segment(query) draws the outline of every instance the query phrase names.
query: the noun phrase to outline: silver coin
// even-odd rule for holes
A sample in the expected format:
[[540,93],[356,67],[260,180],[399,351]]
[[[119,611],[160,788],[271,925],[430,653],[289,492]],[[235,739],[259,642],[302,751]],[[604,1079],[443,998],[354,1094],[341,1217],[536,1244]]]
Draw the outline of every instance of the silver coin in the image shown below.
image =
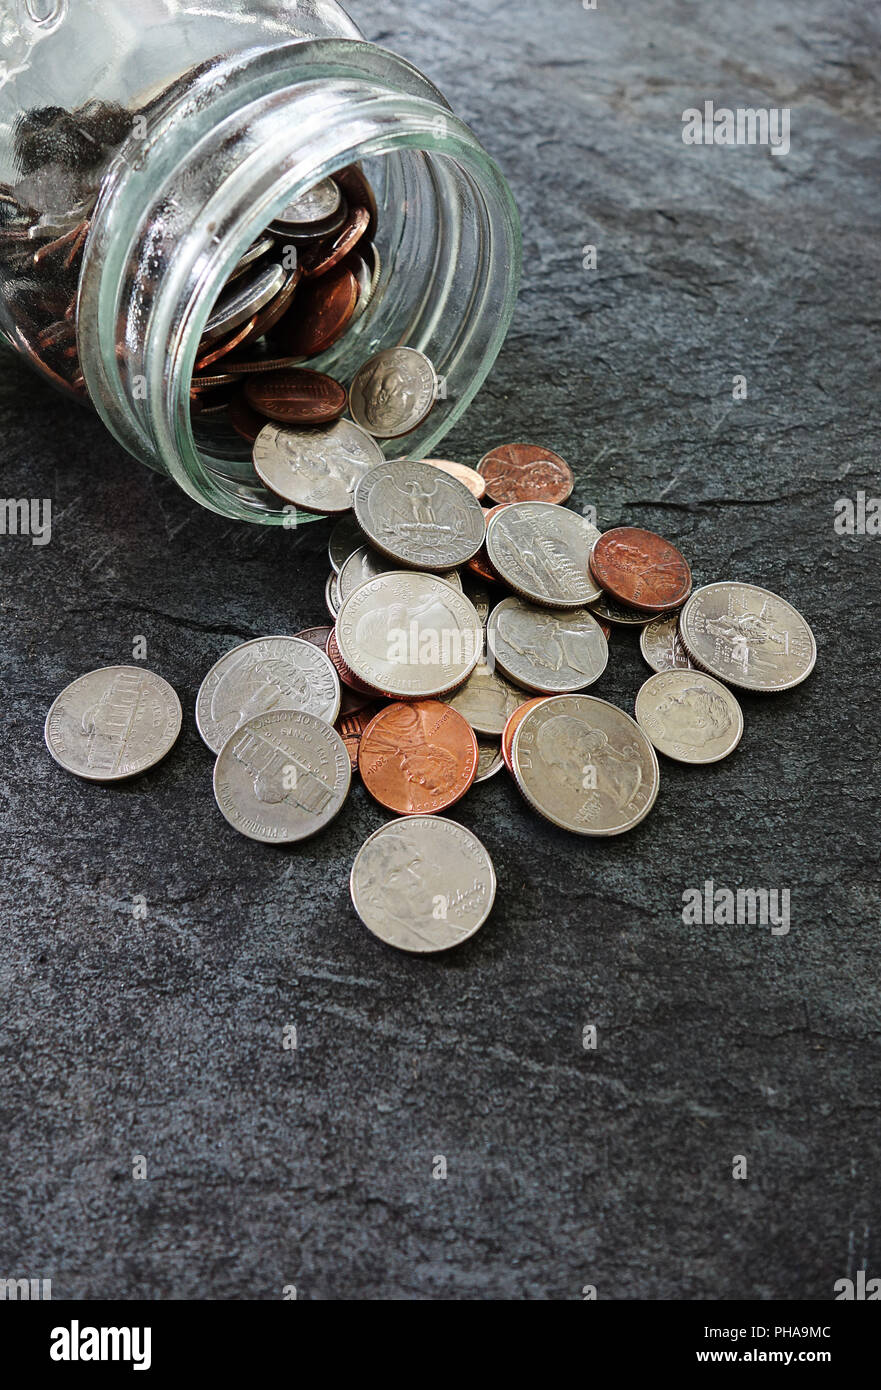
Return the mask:
[[637,722],[659,752],[676,761],[694,765],[713,763],[725,758],[738,746],[743,733],[743,717],[738,701],[729,689],[702,671],[670,670],[655,674],[644,683],[637,695],[635,709]]
[[254,242],[240,258],[227,280],[227,284],[238,278],[244,270],[254,262],[259,259],[274,247],[275,243],[271,236],[263,236]]
[[214,792],[219,808],[231,825],[246,837],[266,843],[283,844],[301,840],[324,828],[340,812],[351,783],[351,761],[342,738],[325,720],[304,711],[278,709],[256,716],[240,727],[223,745],[214,769]]
[[349,322],[350,328],[364,314],[370,301],[372,288],[372,272],[366,261],[356,252],[352,252],[350,265],[358,283],[359,293],[355,309]]
[[392,820],[371,835],[358,852],[351,871],[350,888],[353,905],[364,926],[384,942],[405,951],[424,954],[446,950],[467,940],[483,925],[492,908],[496,891],[496,875],[489,855],[472,831],[442,816],[413,816]]
[[529,501],[511,504],[491,517],[486,530],[486,548],[491,565],[516,592],[541,605],[564,608],[582,607],[597,600],[602,592],[592,579],[589,568],[590,552],[598,537],[598,530],[574,511],[553,503]]
[[787,690],[801,683],[814,670],[817,654],[816,643],[810,626],[797,610],[785,600],[756,585],[734,582],[717,582],[697,590],[685,604],[680,617],[680,634],[688,655],[697,666],[729,684],[755,693],[769,693]]
[[[392,572],[399,567],[387,557],[367,545],[363,545],[351,554],[342,565],[338,575],[338,589],[341,603],[363,583],[382,574]],[[462,581],[457,569],[436,575],[462,593]]]
[[45,741],[50,754],[65,769],[85,779],[103,782],[121,780],[146,771],[166,756],[178,737],[182,722],[181,704],[174,690],[162,677],[140,667],[112,666],[84,674],[65,688],[52,704],[45,722]]
[[485,782],[497,774],[504,765],[504,761],[500,741],[489,737],[478,737],[478,769],[475,778],[475,783]]
[[267,424],[260,430],[253,447],[253,463],[259,478],[276,494],[308,511],[324,514],[342,513],[351,509],[353,493],[357,482],[374,466],[384,462],[382,451],[372,438],[351,421],[341,419],[328,426],[297,428]]
[[201,737],[213,752],[218,753],[233,733],[257,715],[276,710],[298,710],[307,712],[333,723],[339,712],[341,693],[337,672],[326,653],[307,641],[290,636],[266,636],[237,646],[218,660],[203,680],[196,700],[196,721]]
[[510,762],[519,788],[531,805],[553,823],[569,831],[588,836],[612,836],[630,830],[649,813],[657,796],[660,778],[658,760],[652,744],[634,720],[614,705],[589,695],[573,694],[548,697],[526,714],[514,735]]
[[396,347],[383,350],[363,364],[352,381],[349,394],[350,411],[354,420],[373,435],[384,439],[396,438],[409,433],[420,425],[432,410],[437,395],[438,383],[434,367],[424,354],[412,348]]
[[231,287],[220,295],[213,308],[203,331],[201,343],[211,343],[244,323],[268,303],[283,286],[288,274],[280,263],[274,263],[257,271],[254,275],[237,279]]
[[524,703],[524,692],[512,685],[498,669],[492,667],[482,658],[466,681],[456,690],[443,697],[444,702],[449,704],[462,715],[476,732],[500,737],[511,714]]
[[332,178],[325,178],[301,195],[287,204],[274,220],[273,227],[293,232],[302,227],[307,228],[322,223],[338,215],[344,200],[340,189]]
[[493,600],[486,584],[471,571],[467,571],[462,580],[463,591],[474,606],[482,623],[486,626],[493,606]]
[[420,461],[385,461],[361,477],[355,489],[354,507],[357,520],[373,545],[387,555],[412,569],[429,570],[448,570],[464,563],[479,551],[485,539],[485,518],[483,509],[463,483]]
[[655,672],[695,669],[682,643],[679,633],[679,616],[678,612],[670,616],[654,619],[643,627],[640,636],[640,650],[645,661]]
[[328,543],[328,556],[333,569],[338,573],[346,559],[356,550],[367,543],[367,539],[352,513],[347,513],[342,515],[331,531]]
[[618,602],[603,590],[599,599],[591,602],[589,606],[592,613],[603,621],[622,626],[642,626],[656,619],[658,615],[651,612],[630,607]]
[[331,573],[328,577],[325,588],[325,598],[326,606],[330,614],[334,619],[338,616],[340,605],[338,578],[337,573]]
[[498,668],[525,689],[548,694],[565,693],[583,689],[592,684],[604,673],[608,660],[608,643],[597,621],[586,608],[568,610],[561,612],[535,606],[515,596],[504,600],[493,609],[488,624],[488,640]]
[[437,575],[395,570],[362,584],[342,605],[337,618],[336,633],[341,656],[352,672],[371,687],[400,698],[421,698],[441,695],[464,682],[482,654],[483,627],[470,601]]

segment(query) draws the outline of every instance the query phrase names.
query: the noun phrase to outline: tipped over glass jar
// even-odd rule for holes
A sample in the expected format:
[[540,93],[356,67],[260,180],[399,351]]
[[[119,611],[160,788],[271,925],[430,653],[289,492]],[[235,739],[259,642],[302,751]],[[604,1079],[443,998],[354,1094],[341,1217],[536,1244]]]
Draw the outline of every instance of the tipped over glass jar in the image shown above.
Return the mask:
[[301,363],[347,388],[364,363],[386,348],[413,348],[429,359],[440,385],[432,408],[393,452],[428,456],[481,387],[507,332],[520,278],[519,223],[510,190],[495,163],[427,78],[401,57],[367,42],[333,0],[165,0],[96,0],[11,0],[0,20],[0,325],[7,342],[59,388],[92,405],[129,454],[174,478],[193,499],[227,517],[281,525],[291,509],[260,480],[252,461],[253,421],[242,368]]

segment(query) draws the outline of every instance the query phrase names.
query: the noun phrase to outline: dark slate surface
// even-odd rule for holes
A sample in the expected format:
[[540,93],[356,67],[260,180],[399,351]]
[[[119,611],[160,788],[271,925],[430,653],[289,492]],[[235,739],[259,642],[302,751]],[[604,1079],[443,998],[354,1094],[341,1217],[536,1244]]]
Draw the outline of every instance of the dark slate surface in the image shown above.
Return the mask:
[[[56,1297],[278,1298],[293,1283],[302,1298],[578,1298],[587,1283],[604,1299],[830,1299],[834,1280],[865,1265],[878,1275],[879,943],[874,646],[880,539],[834,533],[835,499],[877,492],[878,36],[867,8],[798,2],[608,5],[384,3],[359,7],[363,29],[426,68],[503,164],[524,217],[525,281],[513,331],[489,383],[444,451],[472,463],[492,444],[522,437],[548,443],[577,465],[576,504],[598,506],[600,526],[641,521],[681,543],[701,581],[740,577],[788,595],[814,624],[821,655],[812,681],[777,700],[743,699],[747,733],[735,758],[704,772],[664,763],[660,801],[637,832],[610,842],[580,842],[533,816],[506,775],[472,791],[458,812],[491,849],[501,884],[494,916],[473,941],[442,960],[415,960],[383,948],[354,919],[346,884],[352,857],[384,815],[357,786],[340,820],[317,840],[285,854],[240,839],[214,809],[208,756],[191,720],[198,682],[219,653],[238,640],[323,621],[325,524],[286,535],[227,525],[124,456],[95,422],[5,360],[1,390],[5,495],[52,496],[56,517],[50,546],[2,538],[4,749],[0,1044],[0,1275],[51,1276]],[[79,672],[130,658],[134,635],[147,636],[149,664],[177,686],[187,717],[174,755],[134,785],[103,790],[68,777],[45,754],[41,724],[52,697]],[[792,107],[791,152],[684,146],[681,111],[708,98],[720,105]],[[706,881],[790,889],[792,930],[681,925],[681,893]],[[598,693],[628,709],[646,672],[632,638],[618,635]],[[732,377],[746,374],[749,400],[732,402]],[[581,269],[583,245],[598,246],[598,270]],[[581,1046],[587,1023],[600,1029],[595,1053]],[[736,1154],[748,1158],[748,1180],[731,1179]],[[134,1154],[146,1156],[147,1180],[132,1181]],[[288,1023],[298,1027],[298,1051],[281,1047]],[[434,1155],[447,1157],[448,1179],[432,1179]],[[133,896],[147,898],[147,920],[132,919]]]

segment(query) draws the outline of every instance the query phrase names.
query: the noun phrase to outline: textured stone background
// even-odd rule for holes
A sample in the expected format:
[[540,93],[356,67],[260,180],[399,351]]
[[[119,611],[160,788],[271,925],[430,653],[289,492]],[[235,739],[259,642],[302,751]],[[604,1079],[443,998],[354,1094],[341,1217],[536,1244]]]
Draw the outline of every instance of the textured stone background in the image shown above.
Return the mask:
[[[862,488],[877,494],[879,107],[877,19],[859,4],[612,2],[586,13],[577,0],[364,2],[354,12],[369,36],[400,50],[431,74],[500,160],[523,212],[526,278],[513,330],[488,385],[448,444],[449,455],[472,463],[492,444],[522,437],[549,444],[577,466],[576,504],[598,506],[600,526],[641,521],[681,543],[699,579],[754,580],[791,598],[813,623],[821,651],[815,677],[787,697],[743,700],[747,734],[733,759],[704,772],[665,763],[657,809],[632,835],[584,844],[532,815],[505,774],[472,792],[456,813],[491,849],[501,884],[494,914],[475,940],[443,960],[414,960],[381,947],[352,915],[346,878],[357,847],[385,818],[358,785],[335,826],[287,854],[240,839],[214,809],[209,758],[191,720],[195,692],[210,663],[235,641],[323,621],[325,524],[286,535],[227,525],[124,456],[97,424],[5,359],[1,387],[4,493],[54,498],[52,545],[2,539],[4,760],[0,957],[0,1274],[51,1277],[56,1297],[277,1298],[287,1282],[304,1298],[576,1298],[588,1282],[606,1299],[830,1299],[834,1280],[866,1264],[878,1276],[879,968],[876,670],[868,655],[878,626],[878,539],[835,535],[833,502]],[[178,748],[159,768],[130,786],[102,790],[66,776],[44,752],[41,724],[52,697],[79,672],[130,658],[133,635],[147,635],[150,663],[180,691],[187,717]],[[792,152],[683,146],[680,113],[707,97],[719,104],[792,107]],[[705,881],[791,889],[792,931],[780,939],[757,927],[683,927],[681,892]],[[646,672],[632,638],[618,634],[598,693],[629,709]],[[732,403],[733,374],[747,375],[749,400]],[[599,1050],[582,1049],[582,1025],[599,1025]],[[749,1181],[731,1180],[733,1155],[748,1156]],[[132,1182],[132,1154],[147,1156],[148,1181]],[[598,245],[598,271],[580,268],[584,244]],[[282,1050],[282,1027],[296,1023],[300,1050]],[[447,1156],[449,1179],[431,1180],[433,1155]],[[132,920],[133,895],[147,897],[147,921]]]

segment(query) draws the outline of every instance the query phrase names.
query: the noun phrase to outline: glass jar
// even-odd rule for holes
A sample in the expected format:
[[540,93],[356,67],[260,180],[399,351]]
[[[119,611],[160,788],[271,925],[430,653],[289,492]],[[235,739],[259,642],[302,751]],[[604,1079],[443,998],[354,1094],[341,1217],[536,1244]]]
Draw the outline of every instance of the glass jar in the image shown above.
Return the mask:
[[334,0],[145,0],[11,0],[0,17],[0,319],[7,341],[58,386],[92,405],[130,454],[174,478],[192,498],[224,516],[280,525],[291,510],[261,485],[251,465],[250,447],[230,430],[211,433],[190,414],[190,384],[200,338],[214,301],[247,248],[287,204],[328,175],[358,163],[376,195],[379,277],[366,310],[332,348],[307,363],[348,385],[357,368],[378,349],[407,344],[430,357],[441,381],[438,403],[421,426],[386,453],[427,457],[471,402],[498,353],[513,311],[520,271],[519,223],[509,188],[494,162],[428,79],[405,60],[366,41]]

